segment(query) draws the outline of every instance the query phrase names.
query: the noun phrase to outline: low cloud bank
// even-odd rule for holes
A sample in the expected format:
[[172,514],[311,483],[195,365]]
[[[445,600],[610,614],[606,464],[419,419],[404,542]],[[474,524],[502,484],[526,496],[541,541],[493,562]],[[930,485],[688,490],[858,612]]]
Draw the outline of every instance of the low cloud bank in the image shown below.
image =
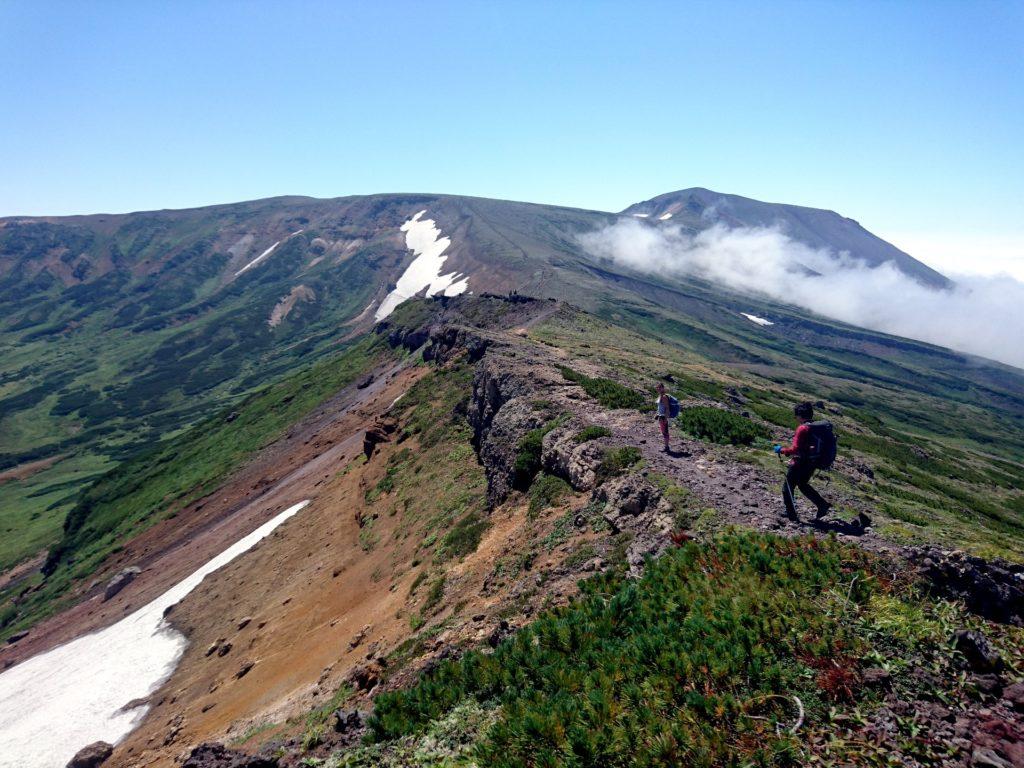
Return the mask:
[[926,288],[887,263],[874,268],[848,255],[811,248],[790,238],[778,228],[728,228],[720,224],[694,235],[674,226],[653,226],[638,221],[624,220],[579,238],[589,253],[633,269],[661,275],[699,277],[741,291],[796,305],[850,324],[923,341],[982,356],[1024,368],[1024,283],[1007,276],[988,277],[951,275],[957,287],[946,291]]

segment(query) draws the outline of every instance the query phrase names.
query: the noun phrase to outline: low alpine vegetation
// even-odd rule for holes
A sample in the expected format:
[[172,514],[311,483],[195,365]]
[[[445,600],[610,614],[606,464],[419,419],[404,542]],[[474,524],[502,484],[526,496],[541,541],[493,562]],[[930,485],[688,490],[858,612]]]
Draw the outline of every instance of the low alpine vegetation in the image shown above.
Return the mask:
[[576,443],[583,443],[602,438],[611,435],[611,431],[607,427],[593,425],[589,425],[581,430],[575,437]]
[[638,583],[609,573],[584,584],[584,596],[569,607],[548,612],[489,655],[471,651],[460,660],[444,662],[410,690],[381,694],[369,724],[372,738],[378,742],[418,734],[466,700],[500,704],[500,717],[475,749],[479,764],[493,766],[537,766],[800,765],[800,745],[785,727],[794,719],[792,694],[800,696],[808,708],[825,713],[829,693],[818,688],[817,660],[849,656],[861,641],[838,618],[843,603],[851,611],[868,600],[875,587],[862,556],[833,542],[790,540],[753,533],[728,533],[708,547],[690,543],[653,563]]
[[556,476],[545,473],[536,478],[531,487],[529,493],[530,500],[528,509],[528,513],[531,518],[535,518],[542,511],[556,505],[560,500],[571,492],[571,488],[565,480]]
[[513,467],[513,486],[520,490],[527,490],[541,467],[541,458],[544,436],[563,423],[565,417],[559,417],[551,420],[541,426],[527,432],[520,441],[517,447],[517,452]]
[[678,418],[678,424],[683,430],[697,438],[718,443],[738,445],[750,445],[755,439],[767,437],[767,431],[740,415],[718,408],[701,406],[682,409]]
[[620,474],[639,463],[643,459],[640,450],[632,446],[624,446],[614,449],[607,449],[604,453],[602,460],[596,471],[597,478],[599,483],[606,479]]
[[653,409],[651,398],[642,393],[625,386],[611,379],[590,377],[562,365],[559,370],[566,380],[579,384],[589,396],[606,408],[613,409],[633,409],[643,411],[649,411]]

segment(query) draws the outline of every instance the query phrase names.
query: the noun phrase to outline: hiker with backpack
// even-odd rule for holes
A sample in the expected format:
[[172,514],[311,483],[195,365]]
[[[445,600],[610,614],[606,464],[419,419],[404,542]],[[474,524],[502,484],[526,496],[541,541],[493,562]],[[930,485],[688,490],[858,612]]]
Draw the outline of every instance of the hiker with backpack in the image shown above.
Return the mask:
[[826,515],[832,506],[808,483],[817,470],[830,468],[836,456],[837,443],[831,423],[827,421],[813,422],[813,405],[806,401],[795,406],[794,411],[798,424],[791,446],[787,447],[776,445],[773,450],[777,455],[791,457],[783,487],[783,496],[787,517],[792,520],[798,520],[793,493],[793,488],[798,488],[817,508],[815,520],[819,520]]
[[656,398],[657,412],[656,419],[659,425],[664,442],[664,452],[670,453],[669,419],[678,417],[679,413],[679,400],[667,393],[664,383],[660,382],[657,385],[657,400]]

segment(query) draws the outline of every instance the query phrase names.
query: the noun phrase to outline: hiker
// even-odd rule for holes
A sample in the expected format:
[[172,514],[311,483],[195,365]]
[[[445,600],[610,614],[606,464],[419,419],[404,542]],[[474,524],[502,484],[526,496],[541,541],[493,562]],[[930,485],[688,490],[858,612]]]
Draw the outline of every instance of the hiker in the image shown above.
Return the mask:
[[813,423],[813,405],[806,401],[795,406],[794,411],[798,424],[791,446],[775,445],[774,453],[791,457],[783,487],[783,495],[787,519],[798,520],[793,493],[793,488],[798,488],[817,508],[815,520],[819,520],[826,515],[832,506],[808,483],[816,470],[829,468],[835,456],[835,439],[831,424],[826,421]]
[[664,452],[670,453],[669,419],[679,416],[679,401],[674,397],[666,393],[665,383],[659,382],[657,385],[657,400],[656,398],[657,412],[656,419],[659,425],[664,442]]

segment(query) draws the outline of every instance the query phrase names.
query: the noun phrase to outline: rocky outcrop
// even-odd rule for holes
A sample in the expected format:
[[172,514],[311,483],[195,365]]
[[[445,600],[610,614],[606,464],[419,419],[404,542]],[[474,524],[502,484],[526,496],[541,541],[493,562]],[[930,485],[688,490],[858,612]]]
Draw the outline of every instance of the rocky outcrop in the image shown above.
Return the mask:
[[395,419],[388,417],[379,417],[365,432],[363,438],[363,452],[367,460],[371,459],[377,445],[389,441],[391,436],[397,429],[398,425]]
[[506,359],[487,357],[478,364],[474,377],[472,394],[467,416],[473,431],[473,444],[486,473],[488,482],[488,503],[493,507],[505,500],[513,487],[514,466],[519,444],[526,433],[542,424],[544,420],[532,405],[537,396],[537,383],[527,375],[527,371],[516,369]]
[[642,573],[645,558],[658,556],[671,542],[669,535],[672,528],[672,507],[656,487],[640,475],[627,475],[609,480],[594,490],[593,500],[604,505],[603,516],[615,532],[626,531],[634,534],[626,553],[631,575],[636,577]]
[[1010,563],[999,559],[987,560],[958,551],[950,552],[930,547],[910,551],[909,557],[929,585],[933,593],[941,597],[963,601],[969,610],[991,620],[1024,627],[1024,565]]
[[132,582],[141,572],[139,568],[134,566],[130,566],[123,569],[109,581],[104,590],[104,601],[110,600]]
[[67,763],[66,768],[96,768],[105,762],[113,754],[113,746],[106,742],[102,741],[98,741],[80,749],[71,760]]
[[219,743],[202,743],[194,748],[182,764],[182,768],[278,768],[279,762],[277,758],[269,755],[252,755],[231,749]]
[[577,491],[591,490],[596,483],[597,471],[604,456],[604,446],[597,441],[577,442],[576,437],[579,430],[575,425],[567,425],[553,430],[544,437],[541,461],[544,470],[565,479]]

